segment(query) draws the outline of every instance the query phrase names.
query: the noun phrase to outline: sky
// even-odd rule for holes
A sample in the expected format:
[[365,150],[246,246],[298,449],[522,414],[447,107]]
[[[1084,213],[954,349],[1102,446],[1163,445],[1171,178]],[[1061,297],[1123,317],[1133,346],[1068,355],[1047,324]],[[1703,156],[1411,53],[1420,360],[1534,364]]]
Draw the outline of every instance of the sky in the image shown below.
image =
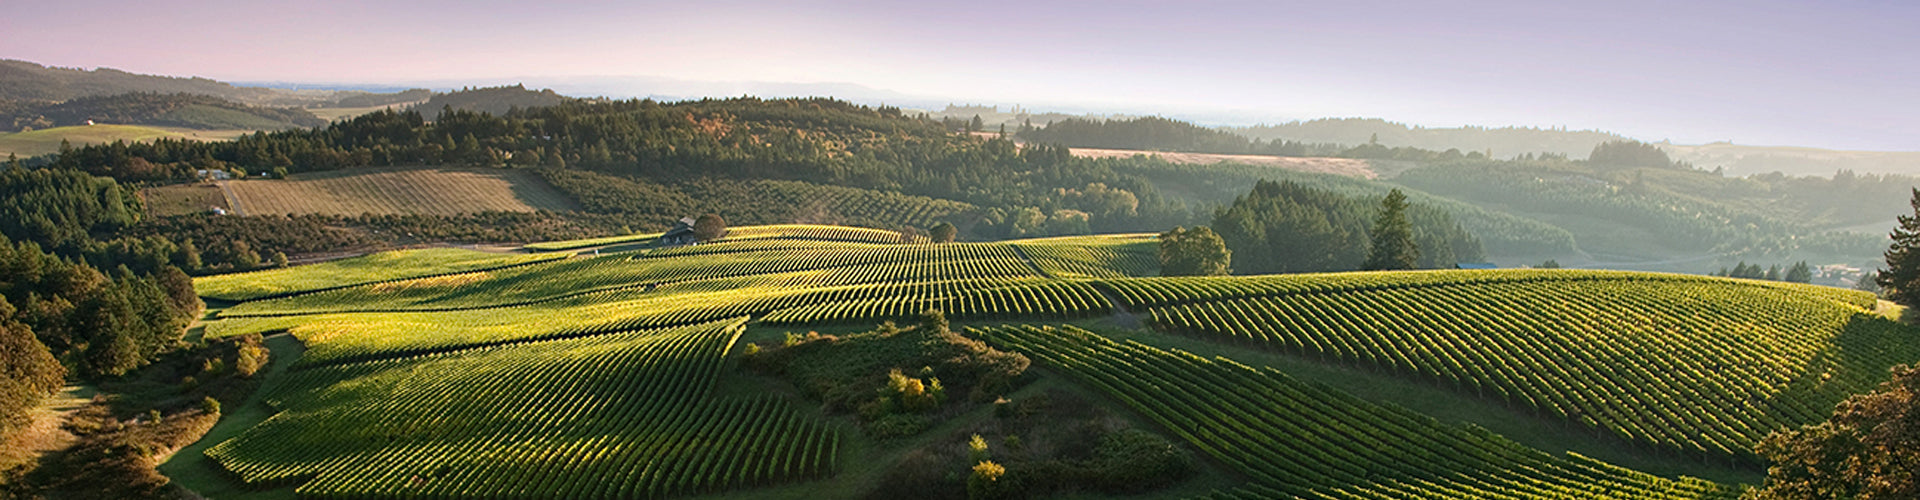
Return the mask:
[[1606,130],[1641,139],[1920,152],[1920,16],[1920,3],[1906,0],[1747,1],[1190,1],[672,1],[140,1],[65,0],[58,2],[12,2],[0,18],[0,57],[51,65],[245,81],[446,86],[620,81],[633,88],[606,92],[652,95],[651,81],[715,95],[737,95],[740,81],[848,84],[918,100],[1165,115],[1224,125],[1332,117],[1376,117],[1424,126],[1524,126]]

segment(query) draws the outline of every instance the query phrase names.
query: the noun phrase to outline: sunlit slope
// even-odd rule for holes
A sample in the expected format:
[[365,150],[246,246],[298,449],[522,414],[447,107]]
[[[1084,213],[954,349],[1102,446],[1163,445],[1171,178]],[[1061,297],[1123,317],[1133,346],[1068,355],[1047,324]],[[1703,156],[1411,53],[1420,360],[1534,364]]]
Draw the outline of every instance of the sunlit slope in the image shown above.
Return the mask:
[[206,327],[209,337],[288,331],[309,345],[302,365],[321,366],[531,340],[586,336],[643,328],[669,327],[743,316],[758,324],[798,328],[905,320],[930,307],[944,310],[957,321],[1062,322],[1117,315],[1164,331],[1377,370],[1450,388],[1460,397],[1486,398],[1630,442],[1716,459],[1749,457],[1752,444],[1772,430],[1820,421],[1841,397],[1870,389],[1892,364],[1920,361],[1920,335],[1867,311],[1874,299],[1868,294],[1823,287],[1665,274],[1560,270],[1434,271],[1202,278],[1156,278],[1151,236],[1127,235],[945,244],[874,243],[860,232],[844,233],[737,227],[735,240],[695,246],[586,255],[495,270],[382,282],[239,304]]
[[[212,338],[287,330],[309,344],[301,364],[323,364],[532,339],[586,335],[637,328],[679,325],[745,315],[770,323],[796,324],[870,322],[875,318],[905,318],[936,307],[959,319],[1011,317],[1065,319],[1107,314],[1113,307],[1091,281],[1046,279],[1041,268],[1065,266],[1098,275],[1127,276],[1153,272],[1142,263],[1141,248],[1150,242],[1140,237],[1111,237],[1006,243],[882,244],[827,239],[869,240],[870,234],[857,228],[776,226],[737,228],[729,241],[693,246],[576,257],[505,268],[381,282],[243,303],[225,311],[206,328]],[[1022,248],[1045,256],[1026,260]]]
[[742,486],[823,477],[836,467],[838,435],[777,399],[721,399],[710,394],[727,352],[741,331],[739,319],[662,331],[642,331],[360,363],[296,371],[267,398],[279,413],[239,436],[209,449],[207,454],[244,482],[259,486],[297,484],[301,497],[354,498],[500,498],[631,498],[720,491]]
[[1750,456],[1752,446],[1772,430],[1824,420],[1833,404],[1882,380],[1889,365],[1920,360],[1920,334],[1867,311],[1875,299],[1869,294],[1822,287],[1665,274],[1543,270],[1539,271],[1447,271],[1224,278],[1126,279],[1105,282],[1137,313],[1150,316],[1154,328],[1224,341],[1267,347],[1331,361],[1386,368],[1473,394],[1500,399],[1548,416],[1568,419],[1629,441],[1711,456]]
[[195,290],[204,297],[230,301],[242,301],[363,284],[483,270],[556,259],[564,256],[551,254],[500,254],[452,248],[427,249],[390,251],[296,267],[200,277],[194,280]]
[[971,331],[997,345],[1027,355],[1123,402],[1250,480],[1246,486],[1212,495],[1218,498],[1332,498],[1423,499],[1482,498],[1531,499],[1664,499],[1735,498],[1737,490],[1694,479],[1668,480],[1576,456],[1554,457],[1474,427],[1447,425],[1405,409],[1375,405],[1330,388],[1303,382],[1275,370],[1249,367],[1225,358],[1210,359],[1135,343],[1118,343],[1078,328],[1027,327],[991,328]]

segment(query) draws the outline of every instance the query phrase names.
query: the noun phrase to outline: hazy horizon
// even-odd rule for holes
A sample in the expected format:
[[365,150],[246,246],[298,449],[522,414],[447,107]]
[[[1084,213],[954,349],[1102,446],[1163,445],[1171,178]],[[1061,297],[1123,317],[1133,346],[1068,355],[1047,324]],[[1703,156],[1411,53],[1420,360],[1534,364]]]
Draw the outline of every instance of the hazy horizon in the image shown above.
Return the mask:
[[[746,83],[872,90],[872,95],[835,95],[865,101],[980,103],[1074,112],[1160,114],[1217,124],[1272,123],[1326,117],[1374,117],[1426,127],[1506,126],[1603,130],[1641,139],[1893,151],[1919,151],[1920,60],[1887,57],[1920,41],[1908,26],[1920,18],[1920,6],[1880,2],[1694,2],[1679,6],[1653,2],[1620,2],[1572,7],[1507,1],[1460,4],[1384,2],[1308,3],[974,2],[953,9],[877,2],[708,2],[695,5],[598,2],[530,4],[494,2],[201,2],[187,5],[83,1],[18,5],[0,23],[0,56],[62,67],[108,67],[139,73],[206,77],[226,81],[393,85],[444,82],[478,86],[520,83],[573,94],[676,95],[670,84],[717,97]],[[631,80],[649,88],[581,90],[595,81]]]

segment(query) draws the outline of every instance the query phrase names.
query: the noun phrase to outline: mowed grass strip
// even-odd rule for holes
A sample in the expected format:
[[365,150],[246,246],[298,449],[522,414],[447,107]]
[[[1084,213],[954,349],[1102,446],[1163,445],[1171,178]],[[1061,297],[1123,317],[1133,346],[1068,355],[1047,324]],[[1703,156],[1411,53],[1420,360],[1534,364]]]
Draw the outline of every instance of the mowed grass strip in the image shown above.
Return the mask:
[[365,213],[380,215],[451,215],[492,211],[518,212],[578,210],[577,204],[530,172],[509,169],[467,168],[408,168],[355,169],[297,175],[285,180],[251,180],[226,182],[236,198],[240,213],[249,216],[313,214],[357,215]]
[[355,285],[454,273],[461,273],[564,258],[565,254],[500,254],[454,248],[431,248],[385,252],[309,265],[242,273],[200,277],[195,279],[195,289],[204,297],[230,301],[240,301]]

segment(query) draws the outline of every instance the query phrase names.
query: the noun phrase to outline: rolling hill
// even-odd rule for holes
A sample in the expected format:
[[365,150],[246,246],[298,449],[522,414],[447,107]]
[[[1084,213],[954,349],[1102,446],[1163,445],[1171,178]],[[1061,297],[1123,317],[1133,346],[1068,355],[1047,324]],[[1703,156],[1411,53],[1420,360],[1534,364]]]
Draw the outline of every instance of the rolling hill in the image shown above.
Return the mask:
[[[1919,330],[1884,319],[1868,294],[1813,286],[1652,273],[1551,270],[1385,272],[1160,279],[1149,234],[938,244],[898,244],[883,230],[795,225],[735,228],[726,239],[696,246],[603,252],[533,262],[374,255],[333,265],[366,277],[341,279],[327,266],[199,279],[210,291],[271,282],[273,295],[227,308],[206,326],[209,338],[289,332],[308,350],[266,396],[267,417],[205,452],[228,475],[178,476],[224,492],[236,482],[313,497],[673,496],[864,495],[904,481],[934,499],[965,496],[960,483],[908,472],[930,467],[963,475],[986,455],[1014,487],[1049,488],[1049,477],[1181,463],[1146,490],[1156,497],[1546,498],[1733,498],[1758,473],[1749,446],[1767,431],[1819,421],[1837,399],[1872,387],[1892,364],[1920,360]],[[1043,402],[1060,398],[1111,418],[1091,443],[1149,443],[1205,461],[1061,461],[1073,456],[1147,458],[1146,454],[1076,455],[1016,416],[1028,411],[1072,421]],[[906,365],[919,349],[878,350],[890,338],[1032,360],[1024,376],[985,380],[953,364]],[[835,389],[814,387],[823,372],[879,381],[881,406],[838,409]],[[966,336],[945,335],[946,319],[901,329],[928,308],[942,310]],[[944,381],[972,392],[901,407]],[[810,354],[843,361],[840,368],[809,365]],[[945,451],[973,446],[972,459]]]
[[0,133],[0,155],[12,154],[24,158],[57,153],[63,139],[75,147],[91,144],[104,144],[119,141],[132,142],[149,141],[159,138],[167,138],[197,140],[230,140],[249,131],[239,130],[197,130],[135,125],[82,125],[8,133]]

